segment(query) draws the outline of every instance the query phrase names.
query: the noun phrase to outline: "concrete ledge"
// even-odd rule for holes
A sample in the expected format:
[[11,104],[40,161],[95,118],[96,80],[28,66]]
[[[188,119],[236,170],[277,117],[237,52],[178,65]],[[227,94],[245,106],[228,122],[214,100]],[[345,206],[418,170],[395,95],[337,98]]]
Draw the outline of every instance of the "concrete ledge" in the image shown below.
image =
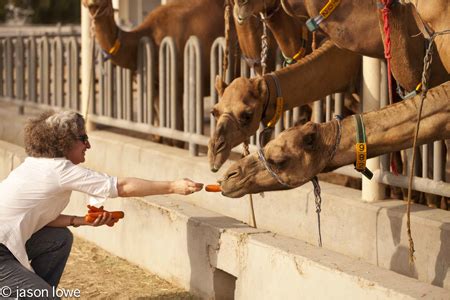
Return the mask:
[[[450,289],[450,212],[413,204],[411,219],[416,252],[416,263],[412,269],[408,264],[408,243],[406,235],[405,206],[403,201],[390,200],[373,203],[362,203],[359,191],[321,182],[323,201],[321,219],[323,243],[325,249],[411,277],[423,282]],[[220,175],[210,173],[206,157],[190,157],[186,151],[107,132],[97,131],[90,133],[93,149],[89,151],[86,166],[100,171],[119,176],[136,176],[160,180],[187,177],[206,183],[214,182]],[[192,263],[187,265],[183,258],[160,261],[165,255],[163,250],[161,259],[151,257],[153,252],[142,253],[129,247],[136,244],[137,248],[148,249],[154,241],[143,238],[136,239],[133,235],[145,229],[156,227],[147,237],[164,240],[159,247],[165,250],[178,247],[185,248],[187,243],[201,244],[201,238],[176,243],[171,238],[165,238],[165,228],[152,221],[152,217],[167,213],[176,219],[177,214],[164,212],[148,212],[143,215],[141,211],[147,211],[148,203],[142,200],[131,201],[109,200],[105,205],[111,209],[123,209],[128,214],[124,223],[129,224],[126,230],[119,227],[112,230],[100,228],[83,233],[84,228],[77,230],[109,251],[148,268],[169,280],[186,282],[186,277],[191,278],[191,268],[201,268]],[[260,232],[268,232],[312,244],[317,244],[317,221],[311,184],[289,191],[266,193],[264,198],[254,195],[256,221]],[[153,197],[151,201],[178,201],[172,203],[186,203],[208,210],[219,220],[233,218],[233,224],[239,223],[243,231],[249,229],[241,222],[250,222],[249,198],[231,199],[215,194],[201,192],[190,196]],[[1,143],[0,147],[1,179],[18,163],[12,163],[11,152],[20,151],[17,160],[23,159],[23,149]],[[3,134],[11,126],[19,128],[25,117],[1,116],[0,125]],[[219,260],[229,254],[217,254],[219,268],[230,275],[237,274],[241,264],[234,262],[226,266]],[[67,211],[83,215],[86,210],[83,202],[73,201]],[[172,262],[183,267],[179,273],[173,274],[165,270],[171,267]],[[209,230],[202,239],[215,240],[218,233],[209,236]],[[232,243],[233,239],[223,236],[220,243]],[[195,277],[190,285],[195,292],[197,284]],[[198,224],[198,219],[191,218],[189,223]],[[219,273],[227,278],[232,281],[228,275]],[[8,140],[12,140],[14,136],[8,135]],[[208,225],[212,219],[208,216]],[[202,293],[211,294],[211,290]],[[203,258],[199,258],[200,266]]]
[[[142,266],[206,299],[220,298],[220,293],[232,294],[237,299],[298,299],[298,295],[302,295],[302,299],[350,298],[355,299],[449,299],[450,291],[374,266],[359,259],[351,258],[323,248],[319,248],[305,242],[250,227],[241,222],[169,197],[152,197],[152,199],[125,199],[111,200],[109,207],[126,211],[126,218],[113,228],[77,228],[75,232],[93,241],[102,247],[132,262]],[[84,211],[85,196],[77,193],[68,209],[69,213],[80,213]],[[221,272],[227,278],[216,276],[217,272]],[[230,289],[224,292],[223,287]]]
[[21,162],[25,159],[26,155],[24,150],[22,147],[2,141],[0,139],[0,181],[4,178],[16,167],[21,164]]

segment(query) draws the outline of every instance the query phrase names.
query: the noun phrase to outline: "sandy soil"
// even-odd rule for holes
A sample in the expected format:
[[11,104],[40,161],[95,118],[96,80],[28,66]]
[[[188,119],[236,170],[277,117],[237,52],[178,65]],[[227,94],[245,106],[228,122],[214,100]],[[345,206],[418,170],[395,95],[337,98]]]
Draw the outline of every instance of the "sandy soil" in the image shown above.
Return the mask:
[[181,288],[175,286],[151,273],[141,268],[111,254],[91,243],[79,237],[75,237],[71,253],[60,283],[58,287],[70,290],[78,289],[81,293],[81,299],[197,299]]

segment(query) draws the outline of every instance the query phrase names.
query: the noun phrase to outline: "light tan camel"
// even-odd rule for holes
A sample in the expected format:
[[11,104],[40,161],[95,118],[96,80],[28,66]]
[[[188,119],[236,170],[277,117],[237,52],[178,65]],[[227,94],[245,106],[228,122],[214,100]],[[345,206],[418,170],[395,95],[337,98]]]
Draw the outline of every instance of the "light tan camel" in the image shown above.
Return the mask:
[[[422,34],[414,16],[415,10],[427,20],[432,22],[430,27],[434,30],[450,29],[449,3],[444,0],[417,0],[400,5],[392,5],[390,14],[392,51],[392,71],[397,81],[405,90],[413,90],[421,80],[425,51],[426,39]],[[354,0],[352,1],[342,1],[326,20],[319,25],[321,30],[334,42],[340,47],[365,55],[378,58],[384,58],[382,13],[377,7],[378,0]],[[450,55],[445,44],[449,39],[448,35],[436,37],[436,53],[433,57],[433,63],[431,69],[431,81],[428,87],[433,87],[449,80],[450,64]],[[326,3],[321,0],[283,0],[284,8],[291,14],[303,19],[317,16]]]
[[[228,158],[232,148],[245,141],[256,132],[261,121],[266,124],[274,116],[276,105],[276,87],[273,78],[267,75],[250,79],[244,78],[237,78],[228,86],[219,80],[216,83],[221,99],[212,109],[212,113],[217,121],[216,129],[209,142],[208,155],[211,171],[216,172]],[[331,41],[326,41],[321,47],[295,64],[274,72],[279,81],[284,103],[283,110],[288,110],[298,106],[306,104],[335,92],[343,91],[357,76],[361,61],[360,54],[346,55],[341,53],[348,51],[337,48]],[[331,63],[333,67],[333,73],[329,68]]]
[[[223,6],[224,0],[193,0],[183,1],[179,0],[173,1],[166,5],[159,6],[150,12],[141,24],[131,31],[123,31],[115,24],[111,0],[82,0],[83,5],[89,9],[94,23],[96,40],[104,51],[112,53],[111,58],[112,62],[119,66],[133,70],[137,69],[137,57],[139,41],[144,37],[149,37],[154,44],[157,53],[164,37],[171,36],[174,40],[175,45],[178,77],[176,82],[183,82],[183,62],[184,47],[191,34],[199,38],[203,53],[202,57],[203,75],[203,81],[209,83],[210,48],[216,38],[223,35],[224,29],[224,13]],[[176,120],[172,120],[172,126],[180,131],[183,127],[183,110],[179,108],[176,112]],[[176,107],[182,107],[183,94],[179,92],[176,96]],[[209,88],[208,84],[203,84],[204,94],[208,92]],[[158,110],[159,103],[156,99],[154,110]],[[158,112],[156,114],[155,125],[159,124]],[[156,60],[156,70],[158,70],[158,60]],[[176,145],[182,145],[182,143],[175,142]]]
[[[340,133],[337,121],[318,124],[310,122],[304,125],[291,128],[285,131],[266,145],[262,152],[269,166],[289,188],[281,184],[269,172],[259,158],[256,152],[236,162],[229,168],[220,182],[222,187],[222,193],[229,197],[240,197],[246,194],[266,191],[281,190],[299,186],[309,181],[320,172],[326,172],[351,163],[355,162],[355,155],[356,129],[353,117],[348,117],[342,121]],[[369,158],[411,147],[413,133],[415,128],[420,95],[389,106],[377,111],[362,114],[366,133],[367,147],[367,157]],[[450,81],[430,90],[423,106],[422,119],[418,139],[418,145],[450,138]]]
[[120,46],[115,54],[111,58],[114,63],[119,66],[130,69],[135,70],[137,66],[137,52],[139,40],[143,37],[150,37],[158,49],[163,37],[170,36],[174,38],[178,54],[182,58],[184,45],[191,35],[197,36],[201,41],[204,53],[203,57],[205,65],[209,66],[209,50],[213,42],[218,36],[222,36],[224,31],[223,10],[223,0],[193,0],[181,1],[183,0],[171,1],[169,4],[160,6],[151,11],[141,24],[131,31],[127,32],[119,29],[114,20],[111,0],[82,0],[84,6],[88,7],[91,14],[94,18],[95,34],[97,40],[103,50],[107,51],[113,48],[118,38],[120,42]]
[[[450,2],[447,0],[400,0],[401,3],[405,5],[410,4],[414,6],[419,16],[419,17],[416,21],[420,27],[423,26],[420,31],[426,31],[430,34],[437,32],[442,32],[446,30],[450,30]],[[450,34],[446,34],[435,37],[436,47],[441,55],[439,55],[447,72],[450,72],[450,55],[449,51],[443,51],[450,43]],[[395,10],[392,15],[397,21],[401,20],[402,15],[397,15]]]

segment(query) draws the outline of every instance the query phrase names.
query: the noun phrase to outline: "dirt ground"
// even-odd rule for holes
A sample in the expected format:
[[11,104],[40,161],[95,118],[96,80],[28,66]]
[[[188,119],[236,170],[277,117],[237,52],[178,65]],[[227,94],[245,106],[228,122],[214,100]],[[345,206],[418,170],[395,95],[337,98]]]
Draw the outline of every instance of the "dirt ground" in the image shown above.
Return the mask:
[[91,243],[79,237],[75,237],[71,253],[60,283],[58,287],[60,289],[72,290],[79,289],[81,296],[79,299],[197,299],[181,288],[177,287],[149,272],[141,268],[111,254]]

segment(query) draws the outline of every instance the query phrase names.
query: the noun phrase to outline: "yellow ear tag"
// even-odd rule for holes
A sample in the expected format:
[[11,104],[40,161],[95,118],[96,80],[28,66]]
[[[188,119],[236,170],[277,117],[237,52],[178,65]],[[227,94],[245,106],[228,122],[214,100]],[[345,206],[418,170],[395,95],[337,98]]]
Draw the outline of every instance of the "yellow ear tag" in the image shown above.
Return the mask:
[[356,143],[355,147],[356,149],[356,159],[355,168],[359,171],[364,171],[366,167],[367,153],[367,147],[366,143]]

